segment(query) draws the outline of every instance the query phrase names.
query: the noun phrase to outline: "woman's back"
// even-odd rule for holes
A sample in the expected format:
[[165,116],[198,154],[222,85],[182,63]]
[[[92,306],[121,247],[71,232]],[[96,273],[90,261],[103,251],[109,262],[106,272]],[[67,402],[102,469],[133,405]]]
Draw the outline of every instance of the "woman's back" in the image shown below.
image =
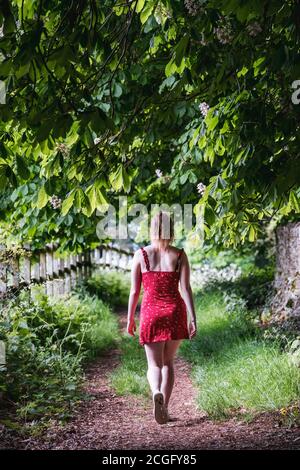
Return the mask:
[[[189,334],[187,326],[187,316],[186,307],[178,289],[179,275],[179,262],[182,251],[172,247],[163,251],[155,250],[150,244],[145,251],[144,247],[140,248],[144,259],[142,263],[142,281],[144,289],[140,312],[140,344],[189,338]],[[149,257],[151,257],[153,265],[151,265]]]
[[[174,272],[178,266],[178,260],[181,250],[173,246],[169,245],[166,250],[160,250],[156,248],[155,249],[152,245],[148,245],[143,248],[146,252],[149,262],[151,272],[152,271],[170,272]],[[145,259],[142,264],[141,271],[143,272],[147,270],[147,266],[145,264]]]

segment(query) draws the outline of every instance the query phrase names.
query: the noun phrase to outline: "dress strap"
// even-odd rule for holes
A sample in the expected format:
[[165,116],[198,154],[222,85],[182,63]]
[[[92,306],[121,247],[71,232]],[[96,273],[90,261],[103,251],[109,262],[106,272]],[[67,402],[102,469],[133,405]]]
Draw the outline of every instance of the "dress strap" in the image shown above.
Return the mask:
[[181,249],[178,253],[177,257],[177,261],[175,269],[176,272],[179,265],[181,260],[181,256],[183,252],[183,248],[181,248]]
[[147,271],[150,271],[150,265],[148,255],[146,251],[142,246],[141,248],[143,255],[146,266]]

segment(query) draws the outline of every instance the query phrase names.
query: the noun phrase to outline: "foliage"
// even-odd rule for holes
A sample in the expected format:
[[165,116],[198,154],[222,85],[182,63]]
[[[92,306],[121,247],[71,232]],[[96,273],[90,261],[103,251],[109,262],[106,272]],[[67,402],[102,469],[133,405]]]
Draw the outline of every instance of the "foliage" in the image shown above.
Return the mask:
[[[255,253],[244,255],[238,251],[227,250],[225,251],[220,251],[218,255],[206,256],[198,268],[191,271],[191,283],[195,291],[206,289],[208,291],[221,291],[227,306],[238,306],[240,303],[245,304],[245,308],[251,310],[251,315],[259,317],[263,308],[267,308],[268,302],[272,297],[274,289],[274,278],[275,272],[274,257],[266,258],[262,267],[255,264],[256,258]],[[233,302],[236,298],[237,305]]]
[[154,203],[178,201],[196,204],[195,212],[202,206],[204,210],[206,239],[225,246],[236,246],[261,236],[270,220],[277,222],[299,218],[299,116],[299,107],[291,101],[294,80],[299,79],[299,4],[292,1],[205,1],[136,0],[119,5],[110,0],[99,2],[68,2],[48,0],[44,2],[24,2],[6,0],[1,3],[0,26],[1,79],[6,83],[6,103],[0,105],[1,139],[0,179],[3,208],[1,216],[14,235],[29,238],[35,234],[43,240],[48,238],[47,218],[50,226],[49,237],[53,237],[53,224],[60,223],[57,235],[61,237],[64,229],[73,231],[72,245],[85,244],[79,237],[86,231],[90,237],[87,244],[96,239],[88,220],[107,202],[117,205],[117,195],[130,194],[130,202]]
[[95,295],[110,305],[115,307],[120,306],[126,306],[128,302],[129,293],[130,287],[129,282],[130,278],[130,274],[128,273],[114,271],[104,272],[95,272],[91,277],[86,280],[84,285],[88,293]]
[[81,396],[81,386],[83,375],[82,367],[85,361],[113,345],[118,339],[118,332],[117,321],[109,309],[101,300],[87,296],[83,297],[76,294],[55,298],[49,298],[40,290],[36,289],[34,299],[29,298],[27,293],[23,291],[18,298],[11,301],[4,307],[0,324],[0,339],[4,341],[6,346],[6,365],[2,368],[1,375],[0,389],[4,394],[5,398],[14,401],[20,416],[25,419],[40,418],[46,419],[55,414],[62,418],[68,416],[71,407]]
[[231,292],[244,299],[248,308],[253,309],[265,306],[273,294],[274,276],[274,266],[268,266],[264,268],[251,267],[253,268],[248,272],[244,272],[238,279],[233,282],[224,281],[223,285],[219,288],[224,288],[227,292]]

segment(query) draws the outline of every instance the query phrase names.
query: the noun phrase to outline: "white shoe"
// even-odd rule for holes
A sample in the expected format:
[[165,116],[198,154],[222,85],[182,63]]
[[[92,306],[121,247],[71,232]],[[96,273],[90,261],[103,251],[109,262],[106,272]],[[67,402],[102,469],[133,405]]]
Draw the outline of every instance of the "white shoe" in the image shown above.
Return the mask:
[[153,394],[153,401],[154,405],[153,412],[155,419],[159,424],[165,424],[168,420],[168,416],[166,408],[164,404],[164,397],[162,393],[158,391]]

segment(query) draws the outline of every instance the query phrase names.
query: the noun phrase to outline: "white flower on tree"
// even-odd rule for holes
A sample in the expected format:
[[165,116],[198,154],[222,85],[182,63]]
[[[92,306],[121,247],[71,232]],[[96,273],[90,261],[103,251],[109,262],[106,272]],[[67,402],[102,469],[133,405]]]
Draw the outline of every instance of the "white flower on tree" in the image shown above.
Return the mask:
[[70,153],[70,149],[69,148],[66,144],[62,143],[58,143],[56,147],[59,152],[61,152],[64,157],[68,157]]
[[206,188],[206,185],[205,185],[201,182],[197,184],[197,191],[200,195],[201,193],[201,197],[204,193]]
[[53,195],[50,200],[50,203],[53,209],[57,209],[61,208],[62,201],[58,196],[54,195]]
[[189,14],[189,15],[194,16],[204,11],[204,10],[201,4],[202,3],[201,0],[184,0],[184,4]]
[[218,41],[222,44],[228,44],[232,41],[233,37],[232,29],[231,25],[228,20],[224,19],[226,18],[221,18],[218,24],[218,28],[214,28],[214,32],[217,37]]
[[205,117],[207,114],[209,110],[209,105],[205,102],[201,102],[203,103],[200,103],[199,107],[201,114]]
[[163,175],[162,171],[160,169],[156,169],[155,172],[158,178],[162,177]]
[[256,22],[253,22],[248,25],[247,25],[246,29],[249,35],[253,37],[257,36],[258,34],[262,32],[262,28],[260,24],[259,23],[255,21]]

